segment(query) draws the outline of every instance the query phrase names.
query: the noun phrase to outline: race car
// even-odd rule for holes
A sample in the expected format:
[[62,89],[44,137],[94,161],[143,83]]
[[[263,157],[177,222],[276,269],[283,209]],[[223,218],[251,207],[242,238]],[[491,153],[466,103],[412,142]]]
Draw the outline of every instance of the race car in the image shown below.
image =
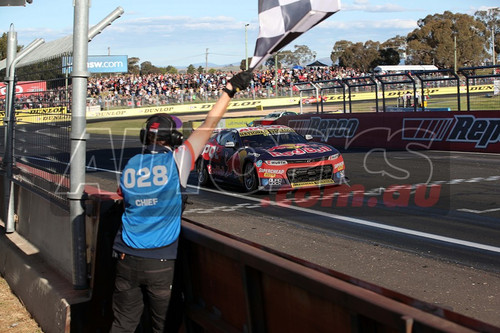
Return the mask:
[[292,111],[283,110],[279,110],[270,113],[263,117],[259,119],[254,120],[252,126],[259,125],[270,125],[274,123],[274,121],[275,121],[281,117],[286,116],[293,115],[297,115],[297,113]]
[[209,140],[197,162],[197,168],[200,185],[206,185],[212,182],[227,184],[231,183],[241,185],[246,192],[254,192],[260,190],[285,190],[344,184],[347,180],[345,173],[345,166],[343,158],[338,150],[327,144],[309,141],[289,127],[280,125],[267,125],[269,126],[248,127],[220,130]]
[[327,99],[327,97],[325,96],[317,96],[319,97],[314,96],[310,96],[302,99],[302,104],[315,104],[321,102],[322,99],[324,103]]

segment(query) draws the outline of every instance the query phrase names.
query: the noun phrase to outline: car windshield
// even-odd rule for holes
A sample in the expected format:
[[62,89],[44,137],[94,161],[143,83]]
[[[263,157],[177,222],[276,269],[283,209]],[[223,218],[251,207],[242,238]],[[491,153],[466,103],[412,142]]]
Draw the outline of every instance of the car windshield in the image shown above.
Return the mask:
[[280,117],[281,113],[269,113],[271,114],[267,114],[264,118],[276,118]]
[[284,133],[278,133],[265,135],[263,134],[247,136],[242,137],[243,144],[254,148],[261,147],[269,147],[282,145],[287,144],[307,143],[307,140],[303,137],[295,132],[288,132]]

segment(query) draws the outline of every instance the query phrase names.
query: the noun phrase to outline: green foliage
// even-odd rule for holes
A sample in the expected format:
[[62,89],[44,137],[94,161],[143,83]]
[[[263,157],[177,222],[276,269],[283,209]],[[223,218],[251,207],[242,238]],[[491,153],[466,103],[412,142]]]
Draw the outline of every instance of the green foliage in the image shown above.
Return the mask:
[[457,67],[468,66],[477,66],[483,63],[486,55],[485,52],[486,36],[487,32],[486,27],[482,22],[469,15],[463,14],[454,14],[446,10],[443,14],[439,14],[429,15],[425,18],[418,21],[418,28],[407,35],[409,63],[414,64],[434,64],[441,68],[453,68],[455,63],[454,60],[456,50],[457,62]]
[[169,65],[169,67],[168,65],[165,69],[165,72],[171,74],[178,74],[178,72],[177,68],[174,67]]
[[491,43],[494,42],[494,49],[496,55],[500,54],[500,8],[498,7],[496,8],[491,8],[487,10],[482,11],[478,11],[475,13],[475,17],[484,24],[487,28],[487,33],[488,43],[487,52],[491,52]]
[[380,49],[379,52],[379,57],[376,62],[375,67],[379,65],[398,65],[400,62],[400,56],[398,51],[393,48],[389,47],[390,48]]
[[132,57],[128,58],[128,73],[138,75],[140,72],[139,60],[141,60],[137,57]]
[[[0,60],[5,59],[7,56],[7,38],[8,34],[4,32],[0,38]],[[22,45],[18,45],[17,50],[18,53],[23,47]]]
[[330,58],[334,64],[338,61],[345,50],[353,44],[351,41],[344,40],[340,40],[335,43],[333,49],[331,53]]
[[194,66],[191,63],[187,68],[187,73],[190,74],[194,74],[196,70]]
[[242,70],[246,70],[247,68],[246,69],[247,63],[249,67],[250,66],[252,58],[253,57],[248,57],[250,58],[245,59],[247,60],[243,59],[240,63],[240,67],[238,67]]
[[377,61],[379,58],[379,51],[378,53],[379,42],[368,41],[364,43],[364,44],[360,42],[349,45],[342,53],[339,58],[339,65],[341,66],[354,68],[362,71],[367,72],[373,69],[377,65]]

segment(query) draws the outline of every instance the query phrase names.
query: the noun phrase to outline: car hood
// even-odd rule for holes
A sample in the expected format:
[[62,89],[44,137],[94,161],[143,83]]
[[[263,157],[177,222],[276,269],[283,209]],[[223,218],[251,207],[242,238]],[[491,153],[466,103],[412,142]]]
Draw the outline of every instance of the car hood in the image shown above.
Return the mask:
[[299,144],[287,144],[271,147],[259,149],[255,152],[259,153],[260,157],[261,158],[282,159],[287,160],[301,159],[305,158],[309,159],[314,158],[319,158],[329,156],[338,153],[338,150],[328,145],[320,143],[303,143]]

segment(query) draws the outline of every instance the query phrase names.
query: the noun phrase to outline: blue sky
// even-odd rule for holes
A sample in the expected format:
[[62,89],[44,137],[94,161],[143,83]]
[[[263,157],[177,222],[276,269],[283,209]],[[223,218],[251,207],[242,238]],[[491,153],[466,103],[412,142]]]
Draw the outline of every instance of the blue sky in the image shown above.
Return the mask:
[[[247,48],[248,55],[252,57],[258,32],[258,0],[231,1],[227,0],[193,0],[183,1],[161,0],[92,0],[89,15],[90,25],[94,25],[120,5],[124,10],[125,14],[108,27],[89,44],[89,55],[107,55],[109,50],[112,55],[124,55],[139,57],[141,62],[149,61],[158,66],[186,66],[190,64],[204,64],[208,48],[208,62],[219,65],[228,64],[239,64],[245,56],[245,24],[249,24],[247,32],[248,39]],[[335,14],[294,41],[284,49],[294,50],[293,45],[306,45],[317,54],[317,58],[328,58],[335,42],[343,39],[355,42],[363,42],[370,40],[382,42],[397,35],[406,35],[417,27],[417,20],[429,15],[448,11],[473,15],[475,11],[499,6],[498,0],[427,0],[411,1],[341,0],[342,10]],[[73,0],[33,0],[33,4],[28,4],[24,7],[0,7],[0,33],[7,32],[12,22],[18,34],[19,45],[27,45],[36,38],[44,38],[47,42],[73,33]]]

